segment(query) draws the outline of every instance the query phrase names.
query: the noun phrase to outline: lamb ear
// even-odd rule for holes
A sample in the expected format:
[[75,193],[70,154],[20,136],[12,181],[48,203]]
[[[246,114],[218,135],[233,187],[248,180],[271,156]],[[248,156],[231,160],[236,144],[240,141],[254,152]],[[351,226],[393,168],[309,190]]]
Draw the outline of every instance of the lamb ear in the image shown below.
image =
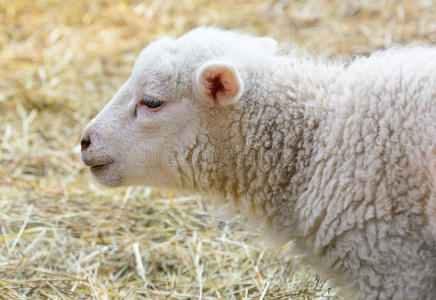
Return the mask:
[[234,103],[242,96],[244,88],[240,75],[235,66],[228,62],[215,60],[204,63],[196,72],[195,85],[200,98],[221,105],[225,105]]

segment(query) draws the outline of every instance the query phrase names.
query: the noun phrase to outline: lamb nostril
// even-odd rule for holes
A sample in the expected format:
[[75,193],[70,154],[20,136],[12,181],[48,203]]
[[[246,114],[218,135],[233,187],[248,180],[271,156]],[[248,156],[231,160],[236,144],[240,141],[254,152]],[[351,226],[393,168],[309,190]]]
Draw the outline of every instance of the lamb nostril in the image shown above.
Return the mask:
[[83,137],[81,140],[81,151],[83,151],[87,149],[91,144],[91,141],[89,137]]

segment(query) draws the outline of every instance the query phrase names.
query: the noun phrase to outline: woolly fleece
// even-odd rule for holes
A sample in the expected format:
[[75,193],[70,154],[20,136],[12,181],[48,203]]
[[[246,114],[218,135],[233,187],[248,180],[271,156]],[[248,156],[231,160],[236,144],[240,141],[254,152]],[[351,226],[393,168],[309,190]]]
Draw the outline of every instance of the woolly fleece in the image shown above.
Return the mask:
[[[280,242],[292,242],[292,254],[300,261],[327,275],[341,290],[343,296],[359,299],[436,299],[436,47],[400,48],[379,52],[347,62],[333,62],[279,49],[275,40],[211,28],[198,28],[177,39],[164,37],[146,47],[138,58],[130,77],[109,103],[86,128],[85,137],[91,144],[82,151],[82,160],[87,164],[98,181],[109,186],[139,184],[199,193],[219,204],[225,204],[248,219],[249,224],[263,224],[266,235]],[[165,102],[161,107],[151,109],[141,101],[145,95]]]

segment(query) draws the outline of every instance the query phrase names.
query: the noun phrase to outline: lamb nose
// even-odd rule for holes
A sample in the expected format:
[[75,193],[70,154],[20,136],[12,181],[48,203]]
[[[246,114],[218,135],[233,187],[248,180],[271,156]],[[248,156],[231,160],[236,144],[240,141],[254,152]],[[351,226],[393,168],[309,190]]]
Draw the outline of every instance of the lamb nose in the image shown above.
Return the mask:
[[84,151],[85,150],[91,145],[91,141],[89,136],[84,136],[81,140],[80,145],[81,143],[81,151]]

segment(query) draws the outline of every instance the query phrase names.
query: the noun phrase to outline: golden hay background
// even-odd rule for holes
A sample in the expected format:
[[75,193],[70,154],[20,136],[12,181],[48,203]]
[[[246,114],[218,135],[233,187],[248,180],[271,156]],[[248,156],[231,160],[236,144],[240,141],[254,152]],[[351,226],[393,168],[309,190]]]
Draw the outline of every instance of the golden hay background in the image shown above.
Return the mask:
[[107,189],[95,185],[80,161],[78,145],[84,125],[99,111],[128,76],[136,55],[150,41],[164,34],[176,35],[200,25],[215,25],[226,28],[236,28],[257,34],[272,36],[283,42],[292,42],[311,51],[330,56],[368,53],[373,50],[393,46],[436,42],[436,2],[431,0],[401,1],[388,0],[359,2],[350,0],[296,1],[214,1],[210,0],[136,1],[98,1],[0,0],[0,299],[165,299],[169,298],[240,299],[313,298],[332,295],[325,282],[309,270],[294,266],[282,249],[264,250],[255,243],[256,233],[247,233],[235,222],[220,220],[194,196],[173,195],[169,192],[140,187]]

